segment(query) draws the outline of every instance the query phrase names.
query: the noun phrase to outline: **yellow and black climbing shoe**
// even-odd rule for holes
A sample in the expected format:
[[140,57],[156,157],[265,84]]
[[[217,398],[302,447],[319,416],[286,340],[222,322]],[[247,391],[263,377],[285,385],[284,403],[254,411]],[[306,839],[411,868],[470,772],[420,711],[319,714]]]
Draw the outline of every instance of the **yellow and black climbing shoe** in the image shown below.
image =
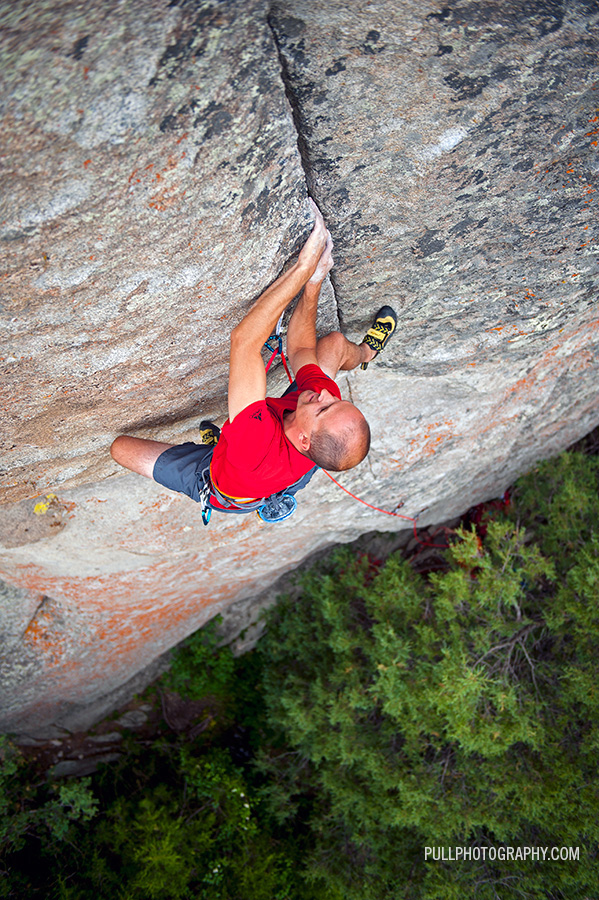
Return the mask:
[[200,444],[207,446],[216,446],[220,436],[220,429],[213,423],[207,420],[202,420],[199,427],[200,433]]
[[[378,312],[372,325],[361,342],[366,344],[378,354],[383,350],[396,328],[397,322],[397,316],[394,310],[389,306],[383,306]],[[360,368],[364,370],[368,368],[368,361],[361,364]]]

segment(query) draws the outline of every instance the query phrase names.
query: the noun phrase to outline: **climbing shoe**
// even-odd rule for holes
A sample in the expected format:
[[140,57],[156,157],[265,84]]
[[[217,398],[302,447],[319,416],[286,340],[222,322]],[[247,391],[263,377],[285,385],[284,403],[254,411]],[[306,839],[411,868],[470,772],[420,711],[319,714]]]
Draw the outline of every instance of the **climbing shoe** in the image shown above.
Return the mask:
[[[383,306],[378,312],[372,325],[361,342],[364,343],[374,350],[377,356],[383,350],[396,328],[397,322],[397,316],[394,310],[389,306]],[[364,370],[368,368],[368,361],[361,364],[360,368]]]
[[213,423],[207,420],[202,420],[199,427],[200,433],[200,444],[207,446],[216,446],[220,436],[220,428]]

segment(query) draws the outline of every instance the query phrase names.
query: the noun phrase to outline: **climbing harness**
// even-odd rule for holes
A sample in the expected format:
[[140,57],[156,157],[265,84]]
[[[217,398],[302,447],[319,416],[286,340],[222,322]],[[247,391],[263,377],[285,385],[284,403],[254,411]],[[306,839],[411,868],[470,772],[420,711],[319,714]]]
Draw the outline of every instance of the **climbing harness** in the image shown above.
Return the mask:
[[287,488],[268,497],[244,502],[235,500],[222,494],[215,486],[210,475],[210,455],[208,463],[202,470],[199,476],[203,484],[199,494],[203,524],[208,526],[213,508],[224,513],[243,514],[255,511],[262,520],[267,523],[275,523],[280,522],[289,517],[297,507],[297,502],[294,495],[308,484],[318,467],[314,466],[304,476]]

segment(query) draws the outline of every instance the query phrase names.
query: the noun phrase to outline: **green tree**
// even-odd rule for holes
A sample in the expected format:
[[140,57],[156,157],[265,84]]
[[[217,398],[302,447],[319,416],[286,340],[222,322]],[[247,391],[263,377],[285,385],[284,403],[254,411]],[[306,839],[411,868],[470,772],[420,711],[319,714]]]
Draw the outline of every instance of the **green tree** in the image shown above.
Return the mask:
[[179,647],[174,655],[170,669],[164,678],[165,686],[189,699],[201,699],[209,693],[220,697],[227,697],[232,691],[232,681],[235,670],[235,659],[229,646],[222,646],[222,638],[218,630],[223,618],[219,615],[210,620],[205,626],[194,633]]
[[[302,601],[279,606],[262,645],[265,696],[271,725],[297,754],[293,768],[276,748],[262,753],[261,767],[271,780],[265,789],[281,822],[292,817],[309,825],[315,840],[309,863],[310,876],[358,900],[406,897],[439,900],[461,897],[586,897],[598,887],[595,852],[599,836],[599,788],[595,774],[598,741],[596,663],[599,646],[599,584],[597,462],[581,456],[543,465],[516,487],[517,504],[509,517],[490,523],[484,545],[474,532],[459,531],[447,554],[449,569],[426,578],[415,574],[407,562],[395,556],[381,569],[342,550],[304,580]],[[483,861],[446,864],[424,860],[424,847],[496,848],[504,845],[580,846],[580,862]],[[518,524],[518,518],[533,524],[541,546]]]
[[27,762],[17,747],[4,735],[0,735],[0,897],[9,898],[27,895],[30,885],[28,873],[13,872],[10,862],[28,844],[50,853],[65,839],[75,823],[86,823],[95,816],[98,806],[98,801],[91,789],[90,778],[82,778],[75,781],[58,783],[40,776]]
[[[161,770],[159,779],[141,783],[129,795],[119,790],[116,799],[106,807],[95,828],[80,835],[77,841],[78,855],[75,864],[64,854],[54,868],[54,896],[63,900],[86,900],[90,898],[140,900],[300,900],[316,900],[314,894],[303,894],[292,845],[287,846],[272,835],[261,818],[255,793],[239,768],[233,765],[227,751],[219,748],[199,753],[186,742],[175,753],[171,747],[168,756],[172,770],[169,780]],[[151,754],[163,754],[165,748],[154,747]],[[334,900],[328,895],[322,895],[322,900]]]

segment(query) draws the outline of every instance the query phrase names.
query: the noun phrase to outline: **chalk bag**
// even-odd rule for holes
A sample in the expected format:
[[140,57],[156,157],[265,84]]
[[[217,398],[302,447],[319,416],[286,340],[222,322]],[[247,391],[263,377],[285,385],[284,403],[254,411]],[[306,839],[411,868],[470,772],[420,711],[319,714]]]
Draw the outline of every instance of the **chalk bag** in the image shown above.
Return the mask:
[[264,522],[271,523],[280,522],[287,518],[294,512],[297,507],[297,502],[294,496],[285,493],[280,495],[274,495],[268,498],[264,504],[257,510],[258,515]]

